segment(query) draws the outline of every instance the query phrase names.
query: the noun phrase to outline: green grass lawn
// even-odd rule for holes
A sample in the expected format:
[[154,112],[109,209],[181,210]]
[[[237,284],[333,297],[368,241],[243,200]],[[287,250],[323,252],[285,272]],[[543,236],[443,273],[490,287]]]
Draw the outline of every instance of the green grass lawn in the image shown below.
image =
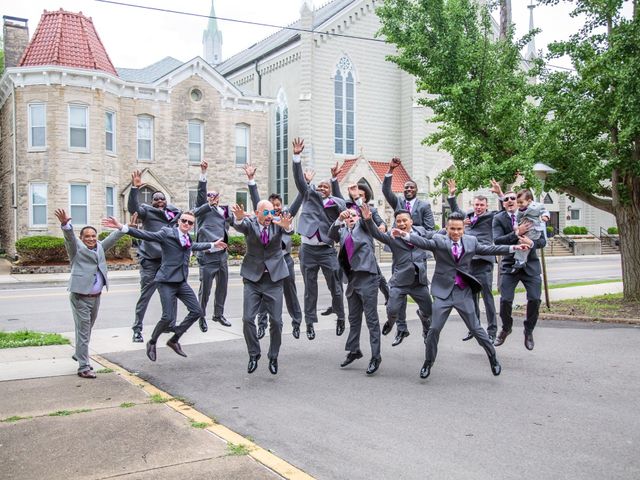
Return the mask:
[[44,333],[25,330],[13,332],[0,332],[0,349],[32,346],[61,345],[70,344],[69,340],[56,333]]

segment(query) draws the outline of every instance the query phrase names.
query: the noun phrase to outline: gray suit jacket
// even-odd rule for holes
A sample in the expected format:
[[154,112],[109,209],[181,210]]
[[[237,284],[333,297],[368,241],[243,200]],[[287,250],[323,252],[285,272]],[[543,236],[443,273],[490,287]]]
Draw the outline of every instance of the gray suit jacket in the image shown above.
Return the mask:
[[345,201],[333,196],[328,197],[333,205],[325,207],[322,196],[317,192],[314,184],[307,184],[305,180],[300,161],[293,161],[293,174],[296,186],[300,195],[302,196],[302,211],[299,218],[298,227],[298,232],[303,235],[309,238],[314,236],[318,231],[321,241],[329,245],[333,245],[333,241],[328,235],[328,231],[331,225],[346,208]]
[[187,281],[191,251],[199,251],[211,249],[212,245],[210,242],[202,243],[192,242],[191,246],[187,248],[183,247],[180,240],[180,234],[178,228],[168,227],[164,227],[156,232],[145,231],[129,227],[127,234],[134,237],[150,242],[155,242],[159,244],[162,256],[161,266],[156,275],[155,279],[157,282],[172,283]]
[[[510,217],[507,211],[503,210],[494,216],[493,223],[493,237],[495,245],[516,245],[519,240],[513,229]],[[540,275],[542,271],[540,261],[537,255],[537,250],[546,247],[546,239],[543,234],[540,238],[534,240],[528,256],[527,261],[523,269],[525,274],[532,276],[536,276]],[[513,266],[515,259],[513,254],[508,254],[503,257],[501,263],[501,272],[506,273],[510,272]]]
[[429,250],[434,253],[436,264],[431,286],[431,294],[438,298],[445,299],[449,297],[455,285],[456,272],[461,275],[474,292],[481,290],[481,284],[469,273],[472,258],[477,254],[482,255],[495,255],[509,253],[510,246],[483,245],[475,237],[464,235],[461,240],[463,252],[457,263],[452,251],[453,243],[448,236],[436,234],[430,240],[411,233],[409,242],[417,247]]
[[346,248],[344,247],[349,231],[347,227],[336,221],[331,226],[328,233],[331,239],[340,244],[340,251],[338,255],[338,259],[344,273],[348,276],[352,272],[366,272],[374,274],[378,274],[379,270],[375,257],[374,247],[372,238],[367,231],[363,220],[358,220],[351,231],[354,247],[353,253],[350,263],[347,256]]
[[[353,208],[360,213],[360,208],[351,198],[345,199],[341,193],[339,183],[336,179],[332,179],[331,185],[332,191],[332,195],[338,198],[345,200],[347,210],[348,209]],[[376,226],[385,225],[386,228],[386,224],[380,215],[376,207],[370,206],[373,221]]]
[[[428,230],[434,230],[435,224],[433,213],[429,203],[420,199],[416,199],[413,207],[411,213],[412,220],[414,225],[421,226]],[[405,203],[405,197],[400,195],[396,196],[392,191],[392,176],[385,175],[382,186],[382,191],[385,198],[395,212],[404,209]]]
[[71,276],[69,281],[68,290],[71,292],[81,294],[90,294],[98,271],[102,274],[105,281],[105,286],[108,290],[107,264],[106,263],[105,251],[111,248],[123,234],[118,231],[114,231],[102,241],[97,241],[97,251],[90,250],[74,233],[73,228],[67,230],[63,229],[65,247],[69,257],[71,268]]
[[[293,217],[296,215],[302,203],[302,197],[299,193],[295,198],[291,205],[287,209],[283,209],[283,212],[288,213]],[[257,206],[260,201],[260,196],[257,185],[255,183],[248,186],[250,195],[254,210],[257,210]],[[286,254],[291,254],[292,248],[292,242],[291,235],[283,235],[282,240],[282,247]]]
[[[138,199],[139,189],[132,186],[129,196],[128,203],[128,210],[130,214],[138,213],[138,218],[142,221],[143,229],[147,231],[153,232],[157,231],[166,226],[175,225],[182,210],[172,205],[167,205],[165,210],[158,209],[147,204],[141,204]],[[148,243],[142,242],[138,249],[138,255],[144,259],[152,259],[159,260],[162,255],[159,245],[152,243]],[[165,211],[171,212],[174,216],[172,220],[168,219]]]
[[[493,244],[493,235],[492,230],[493,218],[499,211],[486,211],[483,215],[479,216],[475,222],[464,227],[465,235],[470,235],[476,237],[480,243],[487,245]],[[448,202],[452,211],[462,213],[468,218],[472,220],[475,214],[473,211],[467,212],[462,211],[456,201],[456,197],[448,197]],[[473,260],[483,260],[491,263],[495,263],[495,257],[493,256],[476,255]]]
[[253,282],[258,282],[266,270],[274,282],[281,280],[289,276],[289,271],[286,263],[284,259],[284,252],[282,248],[282,237],[289,234],[283,230],[280,226],[272,224],[269,227],[269,242],[265,247],[261,240],[261,233],[262,227],[256,218],[245,217],[239,224],[234,224],[234,228],[245,235],[246,247],[246,252],[241,267],[240,273],[242,277]]
[[[388,233],[379,232],[371,219],[364,222],[369,232],[376,239],[389,247],[392,253],[392,276],[389,281],[389,286],[413,286],[417,273],[418,283],[422,285],[428,286],[427,265],[426,266],[427,254],[426,250],[410,245],[401,238],[394,238]],[[423,227],[417,226],[413,226],[413,233],[425,238],[432,238],[435,232],[427,232]]]
[[[207,182],[199,182],[196,204],[197,204],[194,214],[197,219],[197,231],[196,238],[198,242],[214,242],[222,238],[226,244],[228,241],[228,233],[229,227],[235,219],[229,207],[225,205],[220,207],[223,211],[222,215],[208,204],[206,195],[207,191]],[[198,257],[202,263],[210,263],[218,260],[222,251],[210,252],[204,251],[197,253]]]

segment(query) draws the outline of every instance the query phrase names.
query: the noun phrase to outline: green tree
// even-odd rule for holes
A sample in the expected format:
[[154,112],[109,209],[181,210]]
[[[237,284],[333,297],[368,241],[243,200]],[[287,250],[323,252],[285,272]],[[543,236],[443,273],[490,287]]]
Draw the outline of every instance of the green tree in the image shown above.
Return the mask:
[[[620,231],[625,299],[640,300],[640,87],[640,66],[637,0],[633,0],[634,18],[626,21],[620,13],[624,0],[576,0],[576,11],[587,15],[585,26],[567,42],[550,45],[551,59],[568,52],[576,72],[551,72],[538,60],[536,68],[528,72],[524,69],[520,51],[529,40],[531,33],[516,42],[512,29],[497,39],[487,7],[472,0],[386,0],[377,12],[382,22],[381,34],[397,47],[397,54],[388,58],[416,78],[417,90],[424,93],[420,102],[434,111],[433,122],[439,122],[439,129],[424,142],[438,145],[452,155],[455,168],[454,175],[460,187],[474,189],[487,184],[492,177],[507,183],[513,182],[519,173],[524,174],[528,184],[538,186],[530,167],[537,162],[547,163],[558,171],[547,180],[549,187],[572,195],[615,215]],[[555,4],[562,0],[538,0],[542,3]],[[537,84],[532,81],[532,74],[541,74]]]

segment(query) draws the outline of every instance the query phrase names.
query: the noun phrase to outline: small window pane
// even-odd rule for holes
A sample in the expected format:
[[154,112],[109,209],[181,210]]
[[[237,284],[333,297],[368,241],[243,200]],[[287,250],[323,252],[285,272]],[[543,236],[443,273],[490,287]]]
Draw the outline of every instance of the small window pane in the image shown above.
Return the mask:
[[44,225],[47,223],[46,220],[46,206],[33,206],[33,225]]
[[29,134],[29,147],[44,147],[46,139],[45,108],[45,104],[31,104],[29,107],[29,117],[30,127]]
[[86,204],[86,186],[82,185],[71,185],[71,204]]
[[109,216],[114,216],[114,187],[106,187],[106,193],[105,191],[106,200],[105,198],[106,208],[106,215]]
[[74,222],[75,223],[81,225],[87,225],[87,217],[86,206],[74,206],[72,205],[70,209],[71,216]]
[[81,106],[72,106],[69,107],[69,124],[70,132],[69,143],[70,147],[79,148],[87,148],[87,107]]
[[31,184],[31,217],[30,222],[32,226],[41,225],[47,225],[47,184]]
[[110,152],[115,152],[115,114],[112,112],[105,112],[105,149]]
[[241,205],[243,206],[245,211],[248,211],[248,201],[247,192],[236,192],[235,200],[236,200],[235,204]]

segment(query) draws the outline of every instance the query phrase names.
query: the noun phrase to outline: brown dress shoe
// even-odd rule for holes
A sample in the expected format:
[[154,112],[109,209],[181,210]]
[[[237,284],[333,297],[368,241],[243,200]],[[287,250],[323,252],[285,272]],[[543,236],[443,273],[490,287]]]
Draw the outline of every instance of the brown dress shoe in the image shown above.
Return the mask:
[[511,330],[506,331],[508,330],[501,329],[495,341],[494,345],[497,346],[501,346],[505,341],[508,335],[510,335],[511,331]]
[[170,348],[174,351],[174,352],[183,357],[187,357],[187,356],[182,349],[180,344],[178,343],[180,342],[174,342],[170,340],[165,344]]
[[524,344],[526,349],[531,351],[534,347],[534,341],[533,337],[532,332],[528,331],[525,331],[524,336]]
[[77,375],[82,378],[90,379],[94,379],[96,378],[96,374],[91,370],[86,370],[81,372],[80,373],[79,371]]

